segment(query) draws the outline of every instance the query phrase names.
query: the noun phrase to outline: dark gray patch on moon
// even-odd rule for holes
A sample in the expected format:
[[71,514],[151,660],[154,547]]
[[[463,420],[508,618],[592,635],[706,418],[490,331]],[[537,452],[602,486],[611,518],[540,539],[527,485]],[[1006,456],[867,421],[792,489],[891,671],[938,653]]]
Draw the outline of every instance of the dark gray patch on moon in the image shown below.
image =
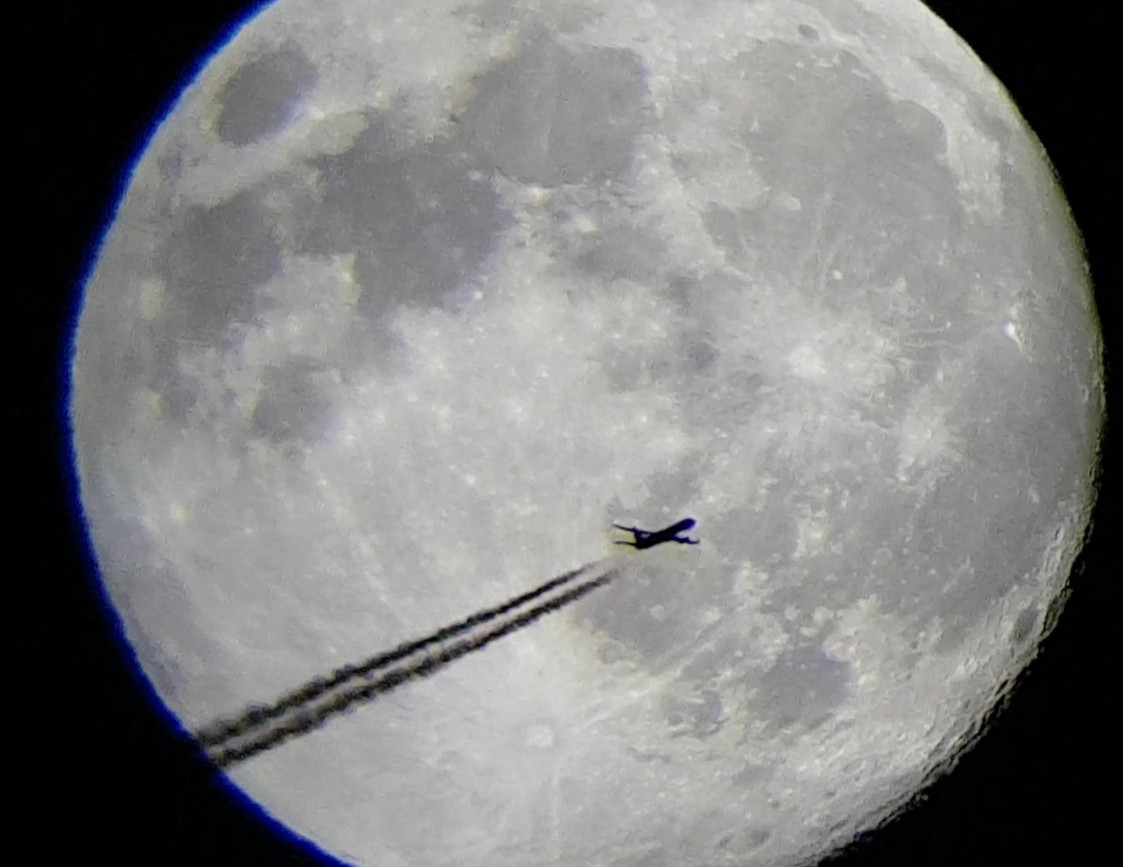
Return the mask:
[[296,45],[286,44],[275,51],[250,61],[236,71],[217,98],[222,107],[214,131],[223,141],[236,146],[246,146],[281,131],[294,113],[300,101],[314,86],[318,77],[317,69]]
[[819,41],[819,32],[813,27],[806,24],[802,24],[798,26],[798,30],[802,37],[809,42],[813,43]]
[[332,404],[322,386],[317,380],[321,365],[312,360],[293,357],[280,364],[268,367],[263,374],[262,390],[251,419],[252,432],[256,437],[265,438],[276,444],[293,442],[308,443],[315,441],[324,430]]
[[971,90],[964,87],[957,74],[941,61],[933,57],[915,57],[914,61],[922,71],[962,101],[971,123],[982,134],[996,143],[1003,152],[1007,152],[1016,131],[1002,118],[997,115],[985,99]]
[[548,39],[536,39],[511,58],[500,63],[477,78],[476,91],[459,118],[465,142],[483,165],[519,181],[550,187],[583,182],[597,183],[622,177],[631,164],[635,139],[645,123],[647,92],[644,67],[635,52],[621,48],[589,48],[576,53]]
[[629,654],[643,659],[645,666],[657,672],[665,662],[680,657],[684,648],[699,649],[698,638],[705,630],[704,614],[707,608],[728,606],[731,598],[728,579],[715,570],[700,570],[684,575],[682,564],[669,560],[652,558],[625,581],[618,581],[606,588],[596,601],[576,606],[577,619],[587,628],[611,640]]
[[312,199],[295,219],[296,247],[300,252],[316,254],[357,252],[353,274],[362,288],[357,311],[371,323],[380,323],[402,304],[423,307],[440,306],[446,295],[477,274],[511,220],[487,178],[475,170],[459,143],[443,139],[429,143],[404,141],[390,117],[376,115],[352,147],[340,155],[323,158],[313,163],[320,179]]
[[[747,502],[732,507],[707,523],[713,526],[712,532],[719,538],[737,539],[752,551],[753,561],[765,569],[776,567],[789,561],[796,547],[796,533],[789,506],[785,504],[760,510]],[[769,469],[769,473],[775,480],[775,487],[782,491],[793,489],[796,481],[791,469],[783,464],[779,464]],[[750,498],[756,492],[746,491],[746,499]]]
[[598,354],[598,362],[602,372],[608,380],[610,389],[615,393],[627,393],[642,387],[645,383],[646,358],[643,352],[626,346],[615,346],[609,345]]
[[661,238],[633,226],[621,225],[577,239],[573,246],[573,258],[578,269],[608,280],[625,279],[648,285],[654,283],[666,257],[666,244]]
[[772,835],[770,830],[763,828],[756,828],[743,831],[735,832],[722,838],[719,844],[720,848],[728,850],[731,857],[739,860],[742,853],[753,851],[768,842]]
[[851,666],[847,663],[828,657],[819,647],[799,646],[782,654],[775,664],[761,679],[758,692],[751,702],[756,712],[783,728],[798,724],[811,730],[825,722],[848,697]]
[[273,230],[274,219],[255,190],[245,190],[212,208],[194,207],[164,245],[160,270],[167,283],[167,295],[165,333],[170,339],[183,338],[206,345],[220,345],[231,327],[252,318],[259,286],[279,272],[282,264],[282,247]]
[[661,348],[638,346],[620,341],[607,344],[596,353],[590,355],[590,359],[598,364],[613,393],[624,394],[665,381],[674,373],[674,366],[667,358]]
[[1020,612],[1014,624],[1011,634],[1011,641],[1016,645],[1021,645],[1025,643],[1033,636],[1039,617],[1038,609],[1034,607],[1029,607]]

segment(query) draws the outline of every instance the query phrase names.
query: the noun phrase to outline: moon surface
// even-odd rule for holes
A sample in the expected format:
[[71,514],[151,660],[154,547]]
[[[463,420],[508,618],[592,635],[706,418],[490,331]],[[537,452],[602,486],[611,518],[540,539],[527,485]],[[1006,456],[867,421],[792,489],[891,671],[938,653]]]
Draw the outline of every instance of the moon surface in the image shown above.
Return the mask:
[[84,512],[107,592],[155,693],[189,731],[612,553],[611,522],[657,527],[691,514],[701,543],[622,556],[620,578],[563,612],[229,771],[233,783],[295,834],[353,865],[782,865],[819,859],[900,808],[969,746],[1056,618],[1092,503],[1103,404],[1100,338],[1079,237],[1045,155],[1003,89],[964,44],[923,6],[904,0],[502,3],[282,0],[246,23],[204,66],[144,147],[87,282],[74,351],[70,416]]

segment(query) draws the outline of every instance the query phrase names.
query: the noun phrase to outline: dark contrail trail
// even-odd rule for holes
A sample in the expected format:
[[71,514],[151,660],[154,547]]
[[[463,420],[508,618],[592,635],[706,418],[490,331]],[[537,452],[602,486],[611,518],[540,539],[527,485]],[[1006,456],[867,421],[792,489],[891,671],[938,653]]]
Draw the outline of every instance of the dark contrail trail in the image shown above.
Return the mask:
[[411,680],[427,677],[459,658],[482,648],[500,638],[526,627],[541,617],[574,602],[594,590],[609,583],[617,577],[618,571],[614,570],[579,584],[572,589],[478,634],[460,640],[407,665],[391,668],[372,681],[350,687],[328,697],[321,703],[309,703],[312,707],[302,707],[287,718],[252,735],[242,744],[208,751],[208,755],[218,767],[225,768],[321,726],[332,717],[348,711],[358,704],[372,700]]
[[[502,637],[523,628],[548,613],[558,610],[615,579],[618,573],[616,569],[580,583],[576,587],[524,611],[482,632],[476,628],[493,622],[558,588],[575,581],[599,564],[591,563],[549,581],[535,589],[442,629],[425,638],[407,643],[357,664],[342,667],[325,678],[319,678],[286,695],[272,705],[253,707],[238,717],[213,724],[196,734],[196,740],[218,766],[224,768],[320,726],[330,718],[412,680],[429,676],[452,661],[481,648]],[[422,658],[395,667],[391,666],[424,651]],[[363,683],[336,690],[351,681],[361,678]],[[451,644],[442,643],[462,635],[467,636]]]
[[341,667],[324,678],[316,678],[267,706],[253,706],[237,717],[213,723],[196,733],[195,739],[198,744],[205,747],[215,746],[231,738],[239,736],[320,696],[351,679],[362,677],[417,653],[430,646],[454,637],[495,619],[574,580],[598,564],[589,563],[549,581],[530,591],[443,628],[422,639],[411,641],[360,662]]

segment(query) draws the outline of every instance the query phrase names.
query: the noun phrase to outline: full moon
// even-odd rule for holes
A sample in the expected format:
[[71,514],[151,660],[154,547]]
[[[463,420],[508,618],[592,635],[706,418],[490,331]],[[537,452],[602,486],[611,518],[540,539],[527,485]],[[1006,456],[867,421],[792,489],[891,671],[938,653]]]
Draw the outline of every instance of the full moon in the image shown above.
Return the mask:
[[[1080,238],[1045,153],[999,82],[950,29],[915,0],[587,0],[580,2],[281,0],[245,22],[202,66],[140,152],[87,280],[74,343],[70,415],[82,506],[106,591],[154,692],[187,732],[508,598],[581,564],[614,557],[619,579],[522,631],[229,769],[231,782],[293,833],[351,865],[685,867],[800,864],[820,859],[901,808],[969,747],[1054,623],[1089,520],[1103,411],[1101,341]],[[700,544],[618,553],[612,523],[658,528],[691,515]]]

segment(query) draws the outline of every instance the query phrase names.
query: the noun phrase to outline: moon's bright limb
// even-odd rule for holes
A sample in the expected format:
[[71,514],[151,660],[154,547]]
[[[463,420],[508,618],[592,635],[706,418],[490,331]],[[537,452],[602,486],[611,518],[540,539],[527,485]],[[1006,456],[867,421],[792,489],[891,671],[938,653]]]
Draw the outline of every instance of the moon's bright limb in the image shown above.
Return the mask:
[[142,157],[89,282],[75,356],[72,412],[83,500],[107,587],[156,691],[190,728],[471,612],[480,602],[604,553],[609,523],[697,515],[708,531],[699,551],[654,551],[600,596],[431,680],[235,768],[233,779],[274,815],[327,850],[365,864],[783,864],[821,855],[905,800],[962,748],[1045,630],[1086,523],[1102,402],[1098,340],[1078,239],[1042,153],[1000,87],[952,34],[918,5],[901,2],[553,3],[545,13],[505,4],[281,2],[246,27],[187,90]]

